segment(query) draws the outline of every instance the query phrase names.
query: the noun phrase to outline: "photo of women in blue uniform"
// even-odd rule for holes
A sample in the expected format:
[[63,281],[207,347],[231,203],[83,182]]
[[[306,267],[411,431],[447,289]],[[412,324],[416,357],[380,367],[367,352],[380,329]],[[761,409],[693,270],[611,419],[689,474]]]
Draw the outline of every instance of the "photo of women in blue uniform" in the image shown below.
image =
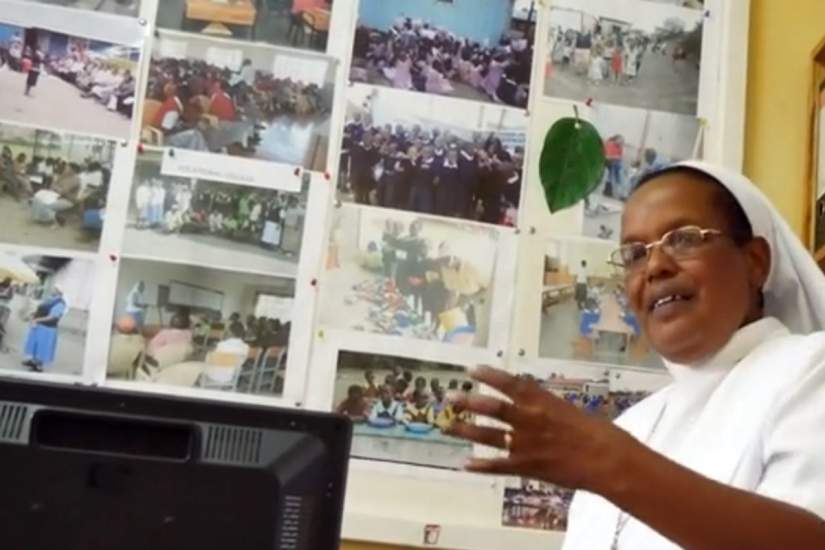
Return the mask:
[[41,372],[54,362],[58,344],[58,324],[67,311],[67,304],[59,287],[55,286],[47,296],[38,306],[31,319],[31,325],[26,338],[24,353],[27,358],[22,364],[37,372]]

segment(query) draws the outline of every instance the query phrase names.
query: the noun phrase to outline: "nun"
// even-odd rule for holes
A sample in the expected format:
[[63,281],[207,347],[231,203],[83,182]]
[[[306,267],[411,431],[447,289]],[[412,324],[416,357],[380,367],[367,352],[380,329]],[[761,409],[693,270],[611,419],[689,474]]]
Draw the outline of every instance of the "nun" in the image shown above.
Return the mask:
[[54,286],[49,296],[40,303],[32,316],[30,328],[28,332],[24,348],[24,353],[27,358],[22,364],[36,372],[42,372],[43,368],[54,362],[58,341],[58,324],[68,310],[67,305],[60,287]]
[[532,478],[577,490],[571,509],[564,550],[617,549],[669,550],[678,548],[729,549],[825,548],[825,279],[813,260],[766,198],[744,176],[701,162],[684,162],[644,177],[627,202],[622,221],[621,244],[610,260],[623,271],[629,302],[653,348],[663,357],[673,382],[619,416],[615,424],[586,413],[540,389],[536,383],[490,368],[475,369],[474,378],[499,390],[510,399],[455,395],[450,398],[475,413],[497,419],[509,427],[502,429],[457,423],[450,430],[452,434],[505,451],[493,459],[473,459],[465,467],[472,472]]

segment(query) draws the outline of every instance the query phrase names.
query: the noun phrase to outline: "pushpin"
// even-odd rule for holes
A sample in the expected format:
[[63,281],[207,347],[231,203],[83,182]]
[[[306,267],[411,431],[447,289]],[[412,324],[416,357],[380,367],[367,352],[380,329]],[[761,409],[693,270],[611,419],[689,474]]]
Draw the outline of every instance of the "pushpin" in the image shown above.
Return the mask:
[[592,97],[588,97],[585,102],[585,103],[587,107],[591,107],[593,103],[593,99]]
[[294,176],[299,177],[301,173],[301,169],[300,167],[296,167],[294,171]]

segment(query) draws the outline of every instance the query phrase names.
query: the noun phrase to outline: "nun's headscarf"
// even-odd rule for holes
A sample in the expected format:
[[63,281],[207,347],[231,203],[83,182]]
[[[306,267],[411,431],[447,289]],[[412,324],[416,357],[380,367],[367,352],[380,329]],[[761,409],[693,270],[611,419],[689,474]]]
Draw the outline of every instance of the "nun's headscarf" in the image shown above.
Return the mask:
[[764,238],[768,242],[771,252],[771,269],[763,290],[765,301],[765,315],[779,318],[793,333],[804,334],[825,329],[825,278],[810,254],[779,213],[762,192],[746,177],[723,167],[699,161],[687,161],[668,167],[672,169],[682,167],[702,172],[725,186],[738,201],[749,219],[755,236]]

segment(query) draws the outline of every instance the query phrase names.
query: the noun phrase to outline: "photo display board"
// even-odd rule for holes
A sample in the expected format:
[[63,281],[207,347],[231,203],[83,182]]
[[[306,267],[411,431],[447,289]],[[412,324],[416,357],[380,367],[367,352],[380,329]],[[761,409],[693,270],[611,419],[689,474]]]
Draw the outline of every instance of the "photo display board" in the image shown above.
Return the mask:
[[[562,540],[571,492],[529,480],[483,478],[460,470],[467,457],[488,453],[442,433],[452,420],[470,418],[445,401],[446,391],[485,392],[466,373],[467,367],[484,363],[534,378],[548,390],[594,414],[613,418],[669,381],[660,358],[652,352],[624,298],[622,279],[605,262],[618,242],[623,205],[641,177],[675,161],[700,156],[724,161],[737,121],[717,116],[738,88],[717,83],[734,59],[735,37],[722,40],[722,33],[741,13],[714,0],[456,0],[448,3],[421,0],[0,0],[0,217],[0,375],[268,405],[335,411],[352,416],[355,429],[344,532],[345,538],[448,548],[551,547]],[[546,132],[556,120],[575,114],[600,130],[607,158],[603,180],[586,201],[550,216],[538,178],[538,160]]]

